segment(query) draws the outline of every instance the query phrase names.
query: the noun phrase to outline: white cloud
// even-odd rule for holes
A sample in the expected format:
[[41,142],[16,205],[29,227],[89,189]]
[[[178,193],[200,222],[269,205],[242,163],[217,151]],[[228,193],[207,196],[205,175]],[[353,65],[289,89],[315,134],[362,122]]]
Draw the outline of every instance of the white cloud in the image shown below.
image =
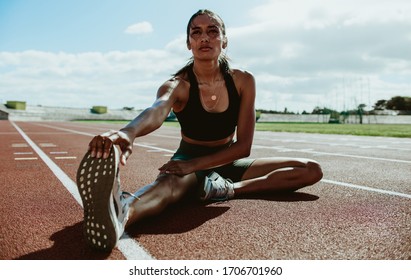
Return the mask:
[[271,0],[264,4],[253,9],[250,13],[255,22],[273,22],[277,28],[288,28],[297,26],[307,28],[321,28],[338,23],[342,23],[346,25],[357,24],[365,24],[369,22],[390,22],[394,21],[399,22],[411,22],[410,14],[411,10],[411,3],[407,0],[360,0],[362,1],[354,0],[303,0]]
[[146,21],[143,21],[129,26],[126,28],[124,32],[128,34],[139,34],[152,33],[154,29],[153,30],[152,24]]
[[[334,107],[339,110],[362,103],[373,105],[378,99],[388,99],[395,95],[411,95],[411,15],[411,4],[408,0],[378,1],[364,0],[328,1],[312,0],[273,0],[250,11],[251,23],[245,26],[228,26],[228,54],[232,59],[233,66],[247,69],[255,75],[257,83],[256,108],[283,110],[286,106],[289,111],[311,111],[316,106]],[[21,99],[33,104],[51,105],[62,104],[66,106],[86,107],[98,104],[116,108],[127,106],[142,108],[150,105],[154,100],[157,89],[168,77],[182,66],[191,55],[186,46],[184,34],[179,34],[161,49],[78,53],[54,53],[37,51],[9,52],[0,52],[0,97],[2,102],[13,99]],[[147,22],[130,26],[124,31],[132,33],[153,32],[151,24]]]
[[[279,110],[285,107],[293,111],[312,110],[315,106],[323,104],[343,109],[343,102],[331,102],[329,96],[344,96],[346,104],[361,103],[372,105],[379,99],[388,99],[395,95],[411,95],[411,43],[409,39],[411,24],[411,2],[404,0],[385,1],[329,0],[325,1],[317,0],[273,0],[249,12],[253,21],[251,25],[232,27],[228,29],[229,48],[228,53],[238,65],[251,71],[256,75],[257,85],[257,106],[267,109],[276,106]],[[357,84],[352,82],[359,79],[370,79],[370,93],[366,84]],[[382,81],[386,75],[397,77],[396,81]],[[346,90],[344,94],[340,83],[345,77]],[[270,92],[273,102],[267,102]],[[274,77],[268,82],[267,75]]]
[[152,104],[155,98],[157,89],[174,72],[184,64],[184,57],[167,50],[126,51],[125,52],[115,51],[105,53],[95,52],[74,54],[33,51],[15,52],[0,52],[0,90],[1,102],[14,99],[23,100],[32,105],[80,107],[90,107],[97,104],[105,105],[114,108],[120,108],[132,105],[137,108],[144,108]]

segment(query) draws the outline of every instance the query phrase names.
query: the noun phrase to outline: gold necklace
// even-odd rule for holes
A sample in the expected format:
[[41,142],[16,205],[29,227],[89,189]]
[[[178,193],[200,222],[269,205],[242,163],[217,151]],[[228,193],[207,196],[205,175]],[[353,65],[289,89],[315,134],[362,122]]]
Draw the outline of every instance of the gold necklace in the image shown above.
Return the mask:
[[216,85],[214,85],[213,89],[210,91],[213,92],[213,93],[210,98],[210,99],[213,103],[212,106],[208,106],[207,103],[211,103],[209,101],[205,100],[202,94],[200,92],[200,96],[201,102],[207,111],[214,111],[214,110],[217,106],[219,104],[220,96],[222,95],[218,94],[217,96],[214,92],[215,92]]
[[[211,88],[210,83],[201,82],[198,78],[200,76],[198,75],[193,66],[193,71],[197,79],[198,83],[198,85],[208,85],[210,88],[211,95],[210,98],[212,101],[216,101],[214,105],[215,106],[209,107],[206,104],[206,103],[201,94],[200,95],[203,102],[202,102],[205,107],[210,110],[214,109],[216,106],[220,98],[220,95],[217,95],[215,92],[215,88],[216,90],[217,86],[216,82],[219,82],[224,81],[221,78],[217,79],[213,79],[213,81],[211,84],[213,84],[213,88],[212,86]],[[220,72],[216,75],[216,77],[219,76]]]

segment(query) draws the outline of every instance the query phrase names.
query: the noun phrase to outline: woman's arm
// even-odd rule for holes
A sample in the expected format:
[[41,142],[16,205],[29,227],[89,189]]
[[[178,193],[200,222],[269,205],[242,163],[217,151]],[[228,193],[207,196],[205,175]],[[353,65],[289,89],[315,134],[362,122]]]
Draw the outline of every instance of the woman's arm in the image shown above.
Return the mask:
[[125,165],[126,161],[132,152],[134,139],[141,136],[148,134],[159,128],[167,117],[174,103],[178,100],[176,90],[179,84],[179,79],[173,79],[164,83],[158,90],[156,100],[153,105],[146,109],[133,120],[123,128],[118,131],[110,131],[94,137],[89,144],[89,148],[92,157],[101,158],[99,157],[107,158],[113,144],[119,145],[121,152],[120,160],[123,165]]
[[160,87],[157,93],[157,98],[151,107],[147,108],[132,121],[127,125],[119,131],[126,132],[134,139],[137,137],[143,136],[152,132],[160,127],[165,120],[169,114],[173,105],[177,99],[176,96],[174,89],[179,85],[179,79],[174,79],[166,82]]

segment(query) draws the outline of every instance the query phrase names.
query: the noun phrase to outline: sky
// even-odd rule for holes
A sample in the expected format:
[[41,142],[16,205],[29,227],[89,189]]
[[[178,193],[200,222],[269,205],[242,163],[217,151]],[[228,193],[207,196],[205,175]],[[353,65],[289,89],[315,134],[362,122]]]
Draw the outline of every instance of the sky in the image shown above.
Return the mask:
[[0,103],[13,100],[24,101],[32,105],[86,108],[99,105],[115,109],[126,107],[144,109],[154,102],[158,87],[187,62],[191,55],[185,44],[185,33],[188,20],[197,10],[205,8],[212,10],[221,16],[227,26],[228,46],[226,53],[230,58],[232,67],[249,71],[255,76],[257,88],[256,108],[275,111],[310,112],[316,107],[326,107],[339,111],[353,109],[364,103],[369,110],[380,99],[389,99],[395,96],[411,96],[411,1],[407,0],[214,0],[203,1],[183,0],[172,1],[105,0],[0,0]]

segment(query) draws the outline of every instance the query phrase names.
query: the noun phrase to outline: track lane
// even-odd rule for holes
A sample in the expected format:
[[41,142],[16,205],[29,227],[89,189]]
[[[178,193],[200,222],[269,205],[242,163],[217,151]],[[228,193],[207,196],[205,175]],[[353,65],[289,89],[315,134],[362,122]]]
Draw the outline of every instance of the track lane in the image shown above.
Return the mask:
[[[64,172],[59,167],[56,163],[52,161],[50,157],[39,148],[16,124],[12,122],[12,124],[24,139],[35,151],[48,167],[60,181],[69,192],[73,196],[77,203],[83,207],[82,203],[81,198],[78,192],[76,183]],[[151,255],[146,252],[141,246],[132,239],[125,233],[119,243],[118,248],[125,256],[128,259],[139,259],[137,260],[145,259],[149,260],[153,259]],[[76,159],[78,156],[67,156],[63,157],[57,156],[53,159],[58,160],[62,159],[67,160]],[[47,145],[42,144],[43,147],[51,147],[55,148],[60,146],[53,143],[47,143]],[[61,151],[59,152],[50,152],[50,154],[64,154],[69,153],[65,151]]]
[[[134,237],[158,259],[234,259],[238,258],[265,259],[325,259],[329,258],[338,259],[373,259],[377,258],[407,259],[410,255],[409,236],[404,232],[410,223],[409,200],[380,194],[374,194],[360,190],[351,190],[321,182],[292,196],[279,198],[275,197],[253,200],[237,200],[219,204],[201,205],[186,204],[172,208],[165,214],[130,229],[130,236]],[[168,153],[178,146],[178,130],[174,130],[174,135],[169,128],[157,132],[170,135],[165,140],[158,136],[145,137],[140,140],[150,145],[136,147],[128,165],[123,170],[122,181],[131,189],[151,181],[156,172],[155,168],[167,159]],[[77,146],[79,157],[83,152],[90,138],[86,134],[84,138],[78,135],[72,138],[62,134],[62,145]],[[83,130],[77,126],[76,130],[93,135],[106,130],[87,125]],[[70,163],[55,160],[67,174],[74,174],[75,164],[70,167]],[[234,238],[242,241],[234,244],[223,242]],[[268,152],[253,150],[253,155],[259,156]],[[165,151],[153,152],[153,146]],[[63,124],[57,124],[59,128],[70,127]],[[35,125],[27,128],[35,133]],[[360,184],[362,179],[360,175],[355,183]],[[42,132],[51,135],[52,130]],[[389,236],[384,240],[379,240],[384,236]],[[338,172],[344,175],[344,169]],[[142,158],[147,159],[143,164]]]
[[[0,208],[1,215],[0,240],[0,259],[120,259],[124,257],[116,251],[110,256],[94,252],[83,246],[83,239],[81,231],[81,224],[78,213],[82,210],[79,205],[75,203],[71,196],[33,149],[8,121],[0,121],[0,132],[2,140],[0,143],[2,159],[0,164],[2,201]],[[38,159],[28,161],[14,160],[21,157],[21,153],[32,153]]]

